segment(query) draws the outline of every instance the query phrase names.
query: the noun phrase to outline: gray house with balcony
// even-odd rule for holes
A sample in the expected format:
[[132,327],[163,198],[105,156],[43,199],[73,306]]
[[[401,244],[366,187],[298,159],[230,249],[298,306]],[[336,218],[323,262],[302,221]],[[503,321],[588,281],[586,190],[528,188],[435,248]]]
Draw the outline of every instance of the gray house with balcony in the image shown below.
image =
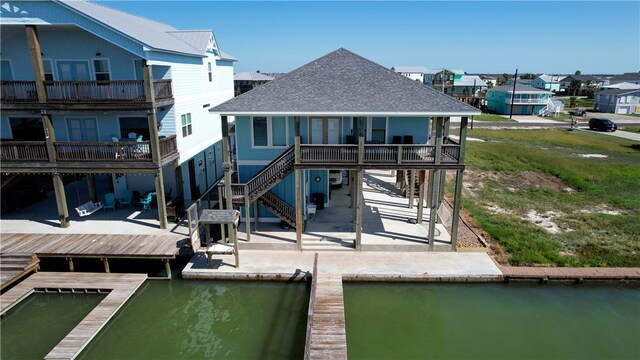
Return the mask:
[[620,114],[635,114],[640,113],[640,89],[631,90],[619,89],[606,89],[596,93],[594,101],[594,109],[600,112]]

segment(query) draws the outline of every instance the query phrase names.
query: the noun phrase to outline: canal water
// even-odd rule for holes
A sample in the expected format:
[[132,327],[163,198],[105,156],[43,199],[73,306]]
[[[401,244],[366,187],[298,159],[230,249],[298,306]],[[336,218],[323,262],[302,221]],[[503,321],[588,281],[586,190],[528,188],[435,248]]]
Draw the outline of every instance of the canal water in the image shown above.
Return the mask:
[[347,283],[344,288],[346,327],[349,359],[616,359],[640,359],[640,286],[549,285],[461,284],[399,284]]
[[105,295],[91,294],[37,294],[31,295],[3,315],[0,321],[0,359],[4,360],[17,359],[42,359],[103,299]]
[[[611,359],[640,359],[640,286],[460,284],[413,284],[345,283],[344,291],[348,354],[350,359]],[[170,281],[160,280],[147,281],[78,357],[81,359],[302,359],[304,351],[309,285],[303,283],[191,281],[175,278]],[[2,318],[2,359],[36,359],[45,356],[103,297],[96,295],[37,295],[30,297]]]

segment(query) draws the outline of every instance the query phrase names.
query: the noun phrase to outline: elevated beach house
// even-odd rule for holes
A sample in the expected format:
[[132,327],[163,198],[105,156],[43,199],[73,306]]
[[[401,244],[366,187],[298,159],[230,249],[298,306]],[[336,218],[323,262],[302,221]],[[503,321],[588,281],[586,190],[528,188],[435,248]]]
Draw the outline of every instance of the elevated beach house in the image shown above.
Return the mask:
[[61,226],[69,226],[69,211],[65,195],[62,175],[86,176],[91,201],[104,201],[104,194],[96,194],[96,179],[109,182],[116,199],[132,192],[154,193],[157,198],[160,227],[166,227],[166,194],[188,201],[196,199],[222,175],[220,117],[207,109],[234,97],[233,58],[221,51],[211,30],[179,30],[167,25],[85,1],[3,1],[1,10],[2,114],[0,118],[3,195],[10,191],[4,185],[27,174],[47,174],[52,177]]
[[[330,171],[340,171],[348,181],[355,235],[355,248],[360,249],[362,226],[363,172],[367,170],[394,170],[399,174],[409,172],[419,179],[420,187],[424,187],[425,172],[429,172],[429,197],[430,201],[429,244],[433,250],[436,210],[442,201],[442,190],[444,186],[444,170],[454,170],[457,175],[453,219],[457,221],[460,204],[467,117],[479,114],[478,110],[432,88],[341,48],[309,63],[285,75],[215,107],[209,111],[222,116],[223,144],[227,147],[228,117],[235,117],[237,172],[234,179],[229,148],[224,149],[225,188],[223,192],[227,207],[241,207],[245,222],[284,222],[296,229],[297,244],[301,249],[302,235],[307,217],[315,207],[330,207]],[[450,116],[462,117],[458,141],[448,138]],[[455,250],[457,222],[452,234],[452,246]],[[418,201],[419,223],[424,201]],[[252,230],[247,225],[247,236]]]
[[516,84],[514,89],[513,85],[509,84],[488,89],[486,95],[486,106],[491,111],[500,114],[509,114],[513,96],[513,114],[524,115],[528,115],[537,114],[548,105],[552,92],[526,85]]

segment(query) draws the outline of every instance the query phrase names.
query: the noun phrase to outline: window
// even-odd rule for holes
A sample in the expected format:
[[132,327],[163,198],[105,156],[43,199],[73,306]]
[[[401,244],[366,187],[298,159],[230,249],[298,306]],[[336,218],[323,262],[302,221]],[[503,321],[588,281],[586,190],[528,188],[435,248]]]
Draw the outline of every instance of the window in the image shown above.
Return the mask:
[[124,139],[129,138],[129,134],[134,133],[138,136],[142,136],[144,140],[150,140],[150,135],[148,125],[148,121],[147,117],[132,117],[128,116],[126,117],[119,117],[120,133],[120,138]]
[[0,68],[0,80],[7,81],[13,80],[13,75],[11,66],[11,62],[8,60],[0,60],[1,67]]
[[97,60],[93,60],[95,75],[95,79],[98,81],[109,81],[110,79],[109,68],[109,64],[107,59],[95,59]]
[[49,59],[43,59],[44,80],[47,81],[53,81],[53,70],[52,61]]
[[372,117],[371,136],[371,142],[377,144],[384,144],[386,141],[386,117]]
[[67,123],[70,141],[98,141],[98,137],[97,126],[96,118],[79,118],[67,118]]
[[182,133],[183,137],[186,137],[192,134],[192,130],[191,115],[190,113],[186,113],[188,114],[181,115]]
[[287,126],[285,117],[252,117],[252,147],[287,147]]
[[208,64],[208,76],[209,82],[212,82],[212,64],[210,61]]

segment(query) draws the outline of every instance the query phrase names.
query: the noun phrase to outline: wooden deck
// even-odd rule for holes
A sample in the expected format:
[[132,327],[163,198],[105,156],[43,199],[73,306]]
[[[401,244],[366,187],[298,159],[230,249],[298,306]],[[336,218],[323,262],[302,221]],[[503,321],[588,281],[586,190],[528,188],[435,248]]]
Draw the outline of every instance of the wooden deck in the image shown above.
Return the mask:
[[39,267],[39,259],[33,254],[21,254],[17,253],[15,254],[0,254],[0,272],[1,284],[0,289],[3,289],[11,284],[32,272],[37,271]]
[[38,289],[57,290],[96,290],[109,291],[109,293],[70,333],[48,353],[45,359],[74,359],[143,283],[148,277],[144,274],[117,274],[41,272],[33,275],[16,286],[0,297],[0,314],[5,312]]
[[180,235],[133,235],[111,234],[1,234],[2,240],[0,244],[0,253],[5,254],[17,253],[34,254],[41,257],[126,258],[173,259],[186,238]]
[[[169,259],[174,259],[179,250],[189,238],[179,235],[122,235],[100,234],[1,234],[0,249],[0,254],[5,257],[13,255],[27,255],[42,258],[50,257],[65,258],[69,261],[70,271],[73,271],[73,258],[88,258],[103,259],[105,271],[110,273],[108,259],[120,258],[137,259],[159,259],[164,260],[167,271],[167,276],[170,278]],[[24,274],[14,274],[18,277],[5,277],[3,271],[2,283],[3,288],[16,280]]]
[[310,310],[307,339],[307,343],[305,351],[305,359],[347,359],[347,347],[343,297],[342,276],[339,274],[319,274],[314,271],[315,282],[312,286],[312,290],[310,302]]

